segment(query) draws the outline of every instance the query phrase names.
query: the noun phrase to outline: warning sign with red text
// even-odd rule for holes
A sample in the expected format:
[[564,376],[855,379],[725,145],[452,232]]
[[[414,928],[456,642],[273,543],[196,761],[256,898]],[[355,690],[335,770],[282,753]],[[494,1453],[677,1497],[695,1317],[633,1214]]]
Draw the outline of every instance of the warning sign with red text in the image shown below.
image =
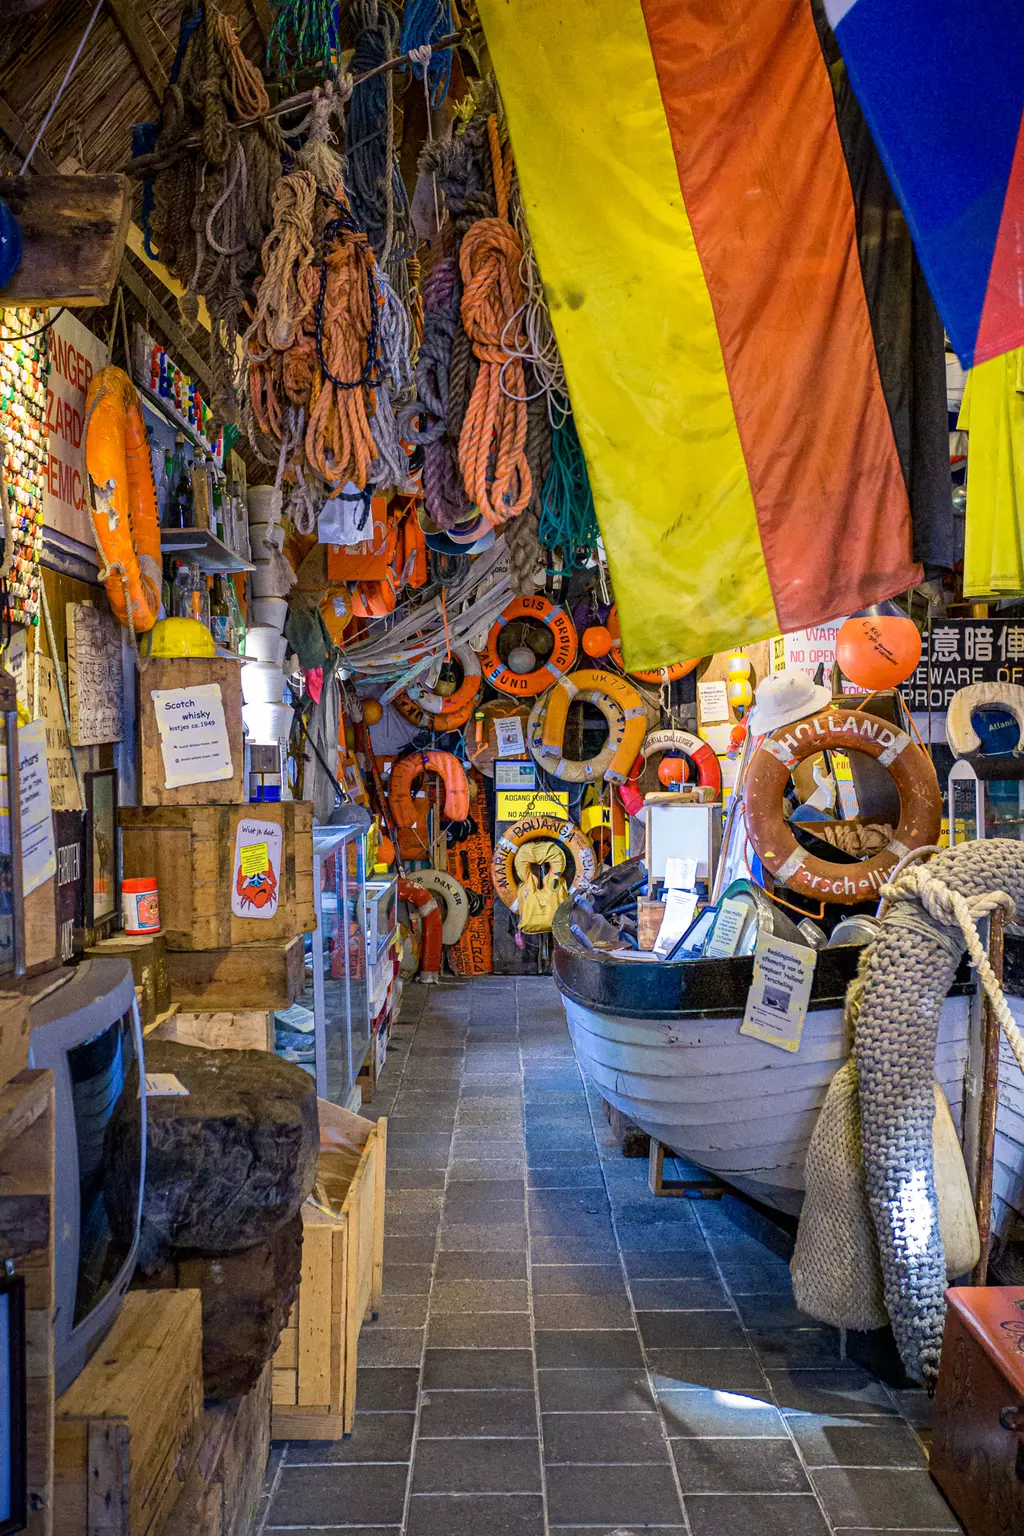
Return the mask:
[[68,311],[58,318],[50,333],[50,371],[47,390],[46,421],[49,437],[49,455],[44,477],[44,525],[95,550],[82,455],[86,392],[91,377],[108,362],[109,353],[103,343]]

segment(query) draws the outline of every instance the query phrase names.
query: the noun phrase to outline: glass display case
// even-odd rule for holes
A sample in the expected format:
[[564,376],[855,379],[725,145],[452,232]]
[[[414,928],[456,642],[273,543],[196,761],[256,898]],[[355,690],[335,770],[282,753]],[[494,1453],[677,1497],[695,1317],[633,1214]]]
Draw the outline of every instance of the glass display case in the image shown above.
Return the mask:
[[289,1009],[276,1012],[276,1039],[278,1053],[304,1066],[316,1079],[318,1096],[349,1108],[357,1108],[361,1100],[358,1078],[374,1042],[373,1064],[382,1060],[390,1018],[397,1001],[396,930],[397,880],[367,880],[366,835],[353,827],[322,826],[313,828],[316,932],[306,936],[305,985],[302,998]]

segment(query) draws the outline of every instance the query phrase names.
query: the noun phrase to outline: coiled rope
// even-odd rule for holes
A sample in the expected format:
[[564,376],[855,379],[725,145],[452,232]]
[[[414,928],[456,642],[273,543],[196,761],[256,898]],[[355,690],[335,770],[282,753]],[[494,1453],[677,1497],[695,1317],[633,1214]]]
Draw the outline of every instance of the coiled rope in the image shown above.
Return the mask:
[[276,78],[288,82],[293,88],[297,75],[307,72],[322,76],[332,73],[339,50],[337,0],[275,0],[276,14],[268,40],[266,59],[268,72]]
[[543,485],[541,518],[539,532],[540,542],[548,549],[561,548],[566,559],[582,565],[596,553],[599,535],[593,496],[585,459],[572,415],[570,411],[553,429],[551,466]]
[[399,49],[401,53],[411,55],[426,47],[431,51],[426,63],[413,57],[410,68],[417,79],[427,79],[429,84],[429,106],[437,109],[442,105],[448,93],[452,64],[451,48],[435,51],[436,45],[441,38],[451,35],[454,30],[453,12],[450,0],[406,0]]

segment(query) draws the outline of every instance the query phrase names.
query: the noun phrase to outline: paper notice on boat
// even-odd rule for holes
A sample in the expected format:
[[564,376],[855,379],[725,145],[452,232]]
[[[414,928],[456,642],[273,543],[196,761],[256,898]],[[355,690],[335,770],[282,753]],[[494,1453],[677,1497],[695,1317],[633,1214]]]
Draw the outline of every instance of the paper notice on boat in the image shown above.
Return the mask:
[[751,915],[749,905],[734,898],[725,898],[721,903],[714,925],[712,936],[704,951],[704,958],[729,958],[735,955],[743,930]]
[[695,915],[698,897],[694,890],[669,889],[665,894],[665,911],[653,949],[654,956],[659,959],[666,957],[688,930]]
[[817,954],[812,948],[774,937],[765,937],[758,942],[755,952],[754,974],[740,1032],[791,1052],[798,1052],[809,1001]]

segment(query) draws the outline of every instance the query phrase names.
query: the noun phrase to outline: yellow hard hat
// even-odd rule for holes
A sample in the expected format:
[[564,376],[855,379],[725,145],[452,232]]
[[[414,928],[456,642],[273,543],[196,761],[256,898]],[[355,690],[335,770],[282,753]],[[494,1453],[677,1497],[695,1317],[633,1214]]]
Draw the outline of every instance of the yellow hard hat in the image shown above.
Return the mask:
[[214,657],[216,653],[214,638],[209,628],[196,618],[174,617],[158,621],[143,641],[143,655],[167,658],[202,657]]

